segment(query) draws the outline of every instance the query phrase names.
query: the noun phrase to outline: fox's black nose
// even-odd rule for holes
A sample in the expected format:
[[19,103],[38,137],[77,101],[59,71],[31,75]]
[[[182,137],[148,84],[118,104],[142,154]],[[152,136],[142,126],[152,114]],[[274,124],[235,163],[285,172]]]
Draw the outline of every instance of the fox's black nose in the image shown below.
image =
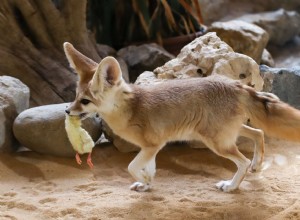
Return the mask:
[[65,110],[66,113],[69,114],[70,114],[70,111],[69,110]]

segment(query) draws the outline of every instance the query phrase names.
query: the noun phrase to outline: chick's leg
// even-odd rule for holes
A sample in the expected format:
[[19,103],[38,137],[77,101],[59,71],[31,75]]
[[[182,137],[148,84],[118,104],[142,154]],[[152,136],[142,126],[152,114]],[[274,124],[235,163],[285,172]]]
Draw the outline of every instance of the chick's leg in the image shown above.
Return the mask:
[[80,158],[79,153],[77,152],[75,157],[78,164],[81,165],[82,163],[81,159]]
[[91,152],[88,154],[87,163],[91,169],[95,166],[93,165],[91,156],[92,152]]

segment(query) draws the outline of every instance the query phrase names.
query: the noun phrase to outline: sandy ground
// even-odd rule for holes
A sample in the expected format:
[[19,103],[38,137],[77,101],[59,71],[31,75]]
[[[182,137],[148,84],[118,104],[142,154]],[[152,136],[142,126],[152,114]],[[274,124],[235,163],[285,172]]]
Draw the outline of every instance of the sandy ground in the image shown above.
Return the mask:
[[[220,180],[231,178],[236,169],[233,163],[217,156],[207,149],[193,149],[186,146],[175,145],[164,148],[157,157],[157,175],[152,190],[148,192],[140,193],[128,190],[133,180],[127,171],[127,166],[136,153],[120,153],[111,145],[100,145],[94,150],[93,159],[96,168],[90,170],[86,164],[78,166],[73,158],[59,158],[42,155],[32,152],[21,152],[14,155],[0,155],[0,220],[13,219],[86,219],[90,220],[103,219],[159,219],[163,220],[186,219],[258,219],[300,219],[300,172],[300,144],[268,139],[263,172],[254,174],[248,173],[239,190],[232,193],[225,193],[217,190],[213,185]],[[251,158],[253,154],[246,152],[246,156]]]

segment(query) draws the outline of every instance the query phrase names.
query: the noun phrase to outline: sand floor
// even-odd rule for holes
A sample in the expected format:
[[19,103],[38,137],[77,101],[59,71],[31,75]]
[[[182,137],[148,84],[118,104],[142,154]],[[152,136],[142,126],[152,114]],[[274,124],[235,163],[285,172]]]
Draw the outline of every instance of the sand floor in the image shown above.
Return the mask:
[[[133,180],[127,171],[127,166],[136,153],[120,153],[113,146],[108,144],[99,146],[94,150],[93,159],[96,168],[90,170],[86,164],[78,166],[73,158],[59,158],[42,155],[32,152],[22,152],[12,155],[6,155],[0,154],[0,219],[30,219],[86,219],[90,220],[103,219],[159,219],[163,220],[186,219],[258,219],[300,219],[300,145],[288,142],[268,139],[263,172],[254,174],[249,172],[238,190],[232,193],[225,193],[215,189],[214,184],[220,180],[231,178],[236,169],[233,163],[217,156],[207,149],[193,149],[186,146],[175,145],[164,148],[157,157],[157,175],[151,191],[140,193],[128,190]],[[245,152],[246,157],[252,158],[252,154]]]

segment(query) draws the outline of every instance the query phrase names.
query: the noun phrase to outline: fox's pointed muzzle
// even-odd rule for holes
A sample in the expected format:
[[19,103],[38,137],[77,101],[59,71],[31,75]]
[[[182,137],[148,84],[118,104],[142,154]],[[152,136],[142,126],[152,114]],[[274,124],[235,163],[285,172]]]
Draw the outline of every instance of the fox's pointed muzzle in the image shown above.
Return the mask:
[[78,116],[82,119],[84,119],[87,115],[88,117],[88,112],[84,111],[83,110],[81,107],[79,102],[75,101],[71,103],[70,104],[65,110],[65,113],[69,115],[70,116]]
[[70,106],[66,106],[65,113],[69,115],[70,115],[74,107],[74,102],[73,102],[68,105]]

